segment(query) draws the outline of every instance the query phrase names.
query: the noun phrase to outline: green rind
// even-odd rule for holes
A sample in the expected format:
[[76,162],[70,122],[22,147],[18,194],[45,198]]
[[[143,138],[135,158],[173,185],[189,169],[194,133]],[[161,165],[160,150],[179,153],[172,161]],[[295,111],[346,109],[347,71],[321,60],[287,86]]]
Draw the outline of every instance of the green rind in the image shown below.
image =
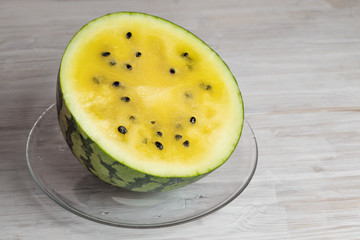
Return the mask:
[[[144,192],[154,192],[165,191],[185,186],[198,180],[205,176],[212,171],[224,164],[234,151],[242,133],[243,125],[242,121],[239,134],[233,149],[215,169],[209,169],[208,173],[202,175],[190,177],[162,177],[150,175],[131,168],[121,163],[109,155],[90,138],[81,128],[74,117],[70,112],[63,97],[60,80],[60,70],[57,82],[57,110],[60,127],[66,141],[74,155],[89,171],[102,180],[113,185],[133,191]],[[189,31],[174,23],[162,18],[139,12],[119,12],[105,15],[90,22],[83,26],[74,36],[71,40],[68,45],[69,46],[79,32],[89,25],[90,23],[107,16],[115,14],[127,14],[131,15],[138,14],[160,19],[184,30],[207,46],[227,68],[235,83],[237,84],[236,80],[226,63],[220,57],[215,51],[202,40]],[[237,88],[239,97],[243,104],[242,96],[239,88]],[[244,109],[242,106],[242,112],[244,117]]]
[[207,174],[191,177],[160,177],[147,174],[133,169],[125,165],[114,159],[104,151],[84,132],[76,121],[74,117],[70,112],[64,100],[60,84],[60,77],[58,77],[57,86],[57,111],[59,124],[63,135],[68,145],[75,156],[89,171],[102,180],[113,185],[133,191],[144,192],[157,192],[166,191],[185,186],[198,180],[205,176]]

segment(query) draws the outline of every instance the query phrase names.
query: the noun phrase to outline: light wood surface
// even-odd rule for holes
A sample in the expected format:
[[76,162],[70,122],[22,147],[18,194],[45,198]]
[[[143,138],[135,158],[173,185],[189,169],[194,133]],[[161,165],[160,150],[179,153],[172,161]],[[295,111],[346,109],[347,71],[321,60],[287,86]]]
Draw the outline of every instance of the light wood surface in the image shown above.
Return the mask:
[[[183,0],[93,1],[54,1],[36,0],[28,1],[0,0],[0,227],[0,239],[170,239],[174,240],[207,239],[360,239],[360,0],[314,0],[310,1],[274,0],[251,1],[239,0],[207,0],[187,1]],[[238,198],[217,212],[195,221],[172,227],[152,229],[129,229],[106,226],[83,219],[63,209],[47,197],[35,184],[26,165],[25,152],[26,139],[32,126],[41,113],[55,101],[55,82],[62,53],[74,33],[83,25],[94,18],[114,11],[141,11],[168,19],[190,30],[204,40],[224,58],[237,79],[246,105],[246,117],[254,130],[259,144],[259,163],[255,176],[248,187]]]

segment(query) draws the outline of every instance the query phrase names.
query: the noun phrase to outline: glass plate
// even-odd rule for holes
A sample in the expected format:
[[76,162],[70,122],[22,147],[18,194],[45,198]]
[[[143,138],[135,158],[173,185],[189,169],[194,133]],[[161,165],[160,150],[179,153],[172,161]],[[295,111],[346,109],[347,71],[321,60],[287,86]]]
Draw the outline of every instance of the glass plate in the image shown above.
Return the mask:
[[233,200],[243,191],[250,181],[254,173],[257,162],[257,145],[255,137],[248,123],[245,121],[243,132],[240,141],[232,155],[225,164],[200,180],[185,187],[161,193],[142,193],[132,192],[113,186],[102,181],[93,175],[73,156],[62,135],[58,124],[55,104],[53,104],[41,115],[34,125],[29,135],[26,148],[27,162],[32,175],[38,185],[51,199],[64,208],[77,215],[96,222],[121,227],[143,228],[167,226],[190,221],[216,211]]

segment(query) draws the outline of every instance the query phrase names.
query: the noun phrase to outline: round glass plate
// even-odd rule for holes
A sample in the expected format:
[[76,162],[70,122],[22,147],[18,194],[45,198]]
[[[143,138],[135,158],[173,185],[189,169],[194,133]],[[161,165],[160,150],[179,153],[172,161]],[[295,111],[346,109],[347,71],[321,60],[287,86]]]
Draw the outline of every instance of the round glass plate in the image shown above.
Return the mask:
[[168,226],[185,222],[201,217],[221,208],[233,200],[243,191],[250,181],[254,173],[257,162],[257,145],[255,137],[248,123],[245,121],[243,132],[240,141],[232,155],[225,164],[197,182],[178,189],[159,193],[142,193],[132,192],[113,186],[102,181],[93,175],[73,156],[62,135],[57,120],[56,108],[53,103],[39,118],[33,127],[28,137],[26,153],[28,166],[35,181],[48,196],[62,207],[82,217],[100,223],[122,227],[144,228]]

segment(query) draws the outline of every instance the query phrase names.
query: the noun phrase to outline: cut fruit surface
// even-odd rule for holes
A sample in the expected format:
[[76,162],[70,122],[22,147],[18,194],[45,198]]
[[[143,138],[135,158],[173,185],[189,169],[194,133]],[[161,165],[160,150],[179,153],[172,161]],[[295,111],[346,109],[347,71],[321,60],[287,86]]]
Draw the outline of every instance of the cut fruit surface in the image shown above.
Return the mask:
[[[235,79],[226,65],[212,49],[191,33],[168,21],[147,14],[122,12],[106,15],[87,24],[76,34],[69,44],[62,59],[58,80],[58,94],[57,101],[60,126],[68,143],[76,157],[92,172],[100,178],[112,184],[139,191],[163,190],[162,186],[168,184],[169,188],[190,182],[215,169],[225,162],[235,148],[241,134],[243,123],[243,105],[241,95]],[[119,170],[116,166],[125,167],[126,171]],[[178,179],[173,183],[169,183],[171,178]],[[135,187],[128,187],[138,181]]]

